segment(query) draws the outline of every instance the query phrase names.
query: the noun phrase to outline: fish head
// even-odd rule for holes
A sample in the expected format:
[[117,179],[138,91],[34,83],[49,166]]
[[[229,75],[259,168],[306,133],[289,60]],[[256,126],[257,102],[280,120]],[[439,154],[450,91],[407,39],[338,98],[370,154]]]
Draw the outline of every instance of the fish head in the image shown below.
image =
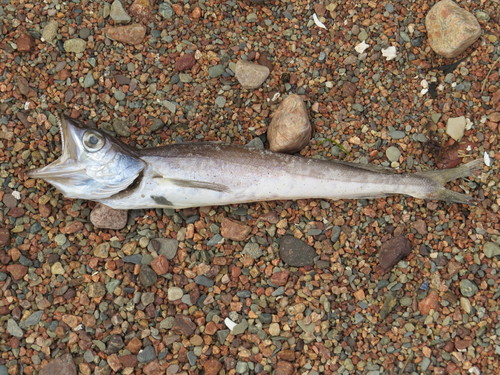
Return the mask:
[[63,116],[59,121],[62,146],[62,154],[58,159],[47,166],[29,171],[28,176],[35,178],[41,178],[56,187],[66,198],[83,199],[98,201],[112,196],[126,189],[141,177],[146,162],[137,156],[134,150],[98,129],[92,129],[83,127],[74,120]]

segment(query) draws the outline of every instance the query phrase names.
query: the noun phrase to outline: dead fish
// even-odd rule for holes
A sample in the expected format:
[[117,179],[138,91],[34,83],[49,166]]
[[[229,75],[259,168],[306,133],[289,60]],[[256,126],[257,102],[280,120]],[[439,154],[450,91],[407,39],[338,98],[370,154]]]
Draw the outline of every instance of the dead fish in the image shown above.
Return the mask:
[[28,171],[29,176],[43,179],[57,188],[66,198],[85,199],[99,202],[116,209],[161,208],[182,208],[231,204],[273,200],[291,200],[312,198],[335,199],[351,199],[374,198],[397,194],[401,194],[423,199],[432,199],[469,204],[476,202],[471,196],[445,189],[444,184],[449,181],[469,176],[481,168],[482,163],[479,159],[451,169],[405,174],[399,174],[377,166],[337,161],[312,159],[231,145],[211,144],[175,144],[156,148],[138,149],[130,147],[100,130],[85,128],[74,120],[64,117],[59,122],[62,144],[62,154],[60,158],[45,167]]

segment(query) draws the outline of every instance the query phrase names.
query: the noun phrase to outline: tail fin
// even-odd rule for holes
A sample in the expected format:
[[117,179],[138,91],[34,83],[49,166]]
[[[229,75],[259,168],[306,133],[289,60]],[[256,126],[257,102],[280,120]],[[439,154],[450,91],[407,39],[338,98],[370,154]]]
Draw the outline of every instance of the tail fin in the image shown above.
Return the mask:
[[416,175],[430,179],[438,185],[435,190],[425,198],[474,205],[478,204],[476,199],[465,194],[459,193],[449,190],[444,187],[445,183],[453,180],[470,176],[481,169],[484,162],[480,159],[475,160],[455,168],[422,172],[417,173]]

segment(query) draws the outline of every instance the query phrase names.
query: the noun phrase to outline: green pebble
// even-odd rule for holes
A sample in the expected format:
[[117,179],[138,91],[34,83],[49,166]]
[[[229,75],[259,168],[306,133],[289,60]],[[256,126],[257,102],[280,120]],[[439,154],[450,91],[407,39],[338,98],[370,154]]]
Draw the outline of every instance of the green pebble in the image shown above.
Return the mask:
[[484,244],[483,251],[486,257],[491,258],[495,257],[500,255],[500,246],[497,244],[492,242],[488,242]]
[[95,83],[95,81],[91,72],[90,73],[89,71],[83,80],[82,86],[85,88],[87,88],[92,87]]
[[66,236],[63,234],[59,234],[55,236],[54,240],[58,246],[61,246],[65,244],[67,240]]
[[120,90],[117,90],[114,94],[115,99],[119,101],[124,100],[126,95]]
[[478,288],[475,283],[467,279],[460,281],[460,290],[463,296],[466,297],[472,297],[478,292]]

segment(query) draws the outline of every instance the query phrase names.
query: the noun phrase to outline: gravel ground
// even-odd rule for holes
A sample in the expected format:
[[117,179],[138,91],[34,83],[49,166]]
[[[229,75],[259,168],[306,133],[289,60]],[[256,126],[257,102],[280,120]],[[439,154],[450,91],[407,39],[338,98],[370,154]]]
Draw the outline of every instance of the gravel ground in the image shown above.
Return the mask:
[[[424,0],[339,2],[265,1],[261,3],[210,0],[158,2],[149,10],[145,1],[125,2],[125,15],[105,1],[0,1],[0,374],[132,374],[265,373],[288,374],[493,374],[500,366],[500,326],[498,314],[499,217],[498,78],[498,1],[459,1],[459,5],[476,15],[483,31],[479,41],[453,61],[438,57],[427,44],[424,19],[432,3]],[[28,178],[25,170],[51,162],[61,154],[56,118],[62,112],[112,133],[125,142],[141,148],[182,141],[266,142],[265,131],[282,98],[294,92],[305,98],[315,135],[302,155],[379,164],[406,171],[436,168],[489,155],[493,163],[479,177],[455,183],[481,200],[477,207],[400,197],[370,200],[274,202],[184,210],[146,210],[129,212],[128,225],[122,230],[95,229],[89,219],[94,202],[65,199],[45,182]],[[243,90],[233,75],[238,59],[255,61],[272,68],[269,77],[259,89]],[[393,244],[402,247],[408,256],[388,270],[379,262],[379,252]],[[464,137],[457,142],[446,134],[447,120],[463,116],[467,119]],[[138,24],[120,36],[114,26],[129,19]],[[390,46],[396,47],[397,58],[387,61],[381,51]],[[360,55],[353,49],[364,40],[370,47]],[[327,29],[316,26],[312,14],[317,13]],[[129,39],[124,44],[106,37]]]

